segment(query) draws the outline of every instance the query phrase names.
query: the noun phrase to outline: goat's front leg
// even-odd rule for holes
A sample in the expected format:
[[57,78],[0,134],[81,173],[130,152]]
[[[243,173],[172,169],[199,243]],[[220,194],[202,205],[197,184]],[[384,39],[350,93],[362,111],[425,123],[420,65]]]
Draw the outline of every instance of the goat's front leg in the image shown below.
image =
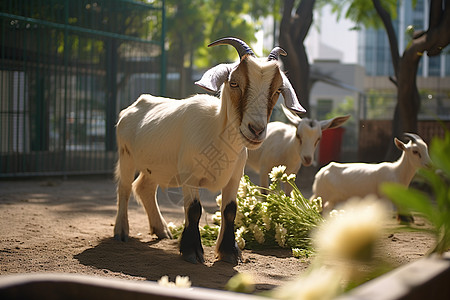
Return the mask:
[[198,188],[185,185],[183,188],[185,219],[185,226],[181,237],[180,246],[180,251],[183,259],[194,264],[198,262],[204,263],[203,251],[199,228],[199,222],[202,212],[202,207],[200,201]]
[[234,264],[236,264],[242,260],[241,252],[235,240],[234,222],[236,217],[237,207],[236,197],[241,177],[242,177],[247,155],[246,149],[245,148],[239,157],[234,171],[228,184],[222,189],[221,222],[220,230],[216,246],[216,254],[218,259]]

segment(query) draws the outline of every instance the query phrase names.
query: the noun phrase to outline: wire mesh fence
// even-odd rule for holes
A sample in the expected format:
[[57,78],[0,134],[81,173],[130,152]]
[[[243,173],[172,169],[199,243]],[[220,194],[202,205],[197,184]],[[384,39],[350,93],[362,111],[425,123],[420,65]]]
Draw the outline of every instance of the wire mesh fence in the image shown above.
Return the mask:
[[77,174],[84,173],[107,173],[113,171],[115,158],[115,124],[118,111],[132,102],[142,93],[164,95],[166,73],[164,45],[165,33],[165,20],[164,1],[149,3],[125,0],[5,0],[0,3],[0,177]]

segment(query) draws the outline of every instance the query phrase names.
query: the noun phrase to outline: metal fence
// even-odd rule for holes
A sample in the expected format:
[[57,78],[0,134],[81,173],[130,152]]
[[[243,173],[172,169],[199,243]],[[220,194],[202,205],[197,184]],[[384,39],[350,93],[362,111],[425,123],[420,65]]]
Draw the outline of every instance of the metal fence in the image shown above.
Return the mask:
[[107,173],[113,171],[115,159],[115,135],[114,128],[118,111],[132,102],[142,93],[165,95],[166,72],[164,44],[165,34],[165,14],[164,1],[155,2],[151,4],[128,0],[1,0],[0,8],[0,177]]

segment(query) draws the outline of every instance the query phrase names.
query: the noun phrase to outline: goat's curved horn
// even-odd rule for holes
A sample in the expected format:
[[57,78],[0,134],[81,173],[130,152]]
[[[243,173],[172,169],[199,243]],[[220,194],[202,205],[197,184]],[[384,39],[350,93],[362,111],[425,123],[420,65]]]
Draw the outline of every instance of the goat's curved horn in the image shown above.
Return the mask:
[[408,138],[413,142],[417,142],[418,140],[422,140],[421,139],[418,135],[411,133],[404,133],[404,136]]
[[254,57],[255,57],[255,55],[251,48],[243,41],[239,39],[231,37],[227,37],[215,41],[209,44],[208,47],[214,46],[217,45],[224,45],[226,44],[231,45],[236,49],[238,53],[240,58],[241,58],[245,55],[250,55]]
[[276,46],[278,47],[273,48],[273,49],[268,56],[268,61],[274,60],[278,60],[278,59],[280,55],[287,56],[287,54],[285,50],[280,47]]

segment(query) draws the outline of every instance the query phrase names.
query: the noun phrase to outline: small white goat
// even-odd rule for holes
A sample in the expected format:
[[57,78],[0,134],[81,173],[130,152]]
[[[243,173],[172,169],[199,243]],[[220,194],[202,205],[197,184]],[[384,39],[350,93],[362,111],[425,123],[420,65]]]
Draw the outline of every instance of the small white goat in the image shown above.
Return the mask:
[[380,198],[383,198],[379,190],[380,185],[385,182],[393,182],[402,184],[408,187],[418,168],[428,166],[431,162],[426,144],[417,134],[405,133],[405,136],[411,140],[406,144],[395,138],[394,140],[395,144],[402,152],[401,158],[394,162],[384,162],[376,164],[358,163],[337,163],[333,162],[320,169],[316,175],[313,185],[313,195],[311,199],[322,197],[325,213],[331,211],[335,205],[347,200],[352,197],[363,197],[370,194],[376,195]]
[[[286,124],[282,122],[270,122],[267,126],[267,136],[260,148],[254,150],[250,150],[248,154],[247,165],[260,175],[260,185],[264,187],[268,187],[268,174],[274,166],[282,165],[286,165],[286,174],[297,174],[302,165],[309,166],[313,163],[314,154],[322,135],[323,130],[339,127],[349,119],[350,115],[337,117],[327,120],[318,121],[300,117],[290,111],[282,105],[283,111],[291,124]],[[285,186],[286,192],[290,192],[290,186]]]
[[[187,99],[179,100],[143,95],[129,107],[121,111],[117,125],[117,138],[119,157],[116,169],[118,201],[118,209],[114,231],[115,239],[128,240],[129,230],[127,211],[128,200],[132,189],[136,198],[143,204],[148,216],[151,233],[155,233],[159,238],[170,238],[171,234],[156,202],[156,192],[158,185],[164,188],[182,186],[185,214],[185,226],[180,243],[180,249],[183,259],[193,263],[204,261],[199,229],[198,225],[202,210],[199,198],[199,188],[206,188],[212,191],[222,190],[222,203],[221,207],[222,219],[216,250],[218,259],[234,263],[239,262],[240,252],[235,243],[234,222],[237,207],[236,198],[238,188],[247,156],[247,148],[254,149],[261,145],[266,135],[266,127],[274,105],[282,92],[287,106],[300,112],[305,110],[300,106],[291,84],[281,70],[277,61],[280,54],[287,55],[280,47],[274,48],[267,59],[258,59],[246,43],[235,38],[225,38],[212,43],[208,46],[224,44],[232,45],[239,52],[240,62],[229,64],[221,64],[207,71],[196,84],[206,89],[217,92],[223,84],[220,99],[207,95],[197,95]],[[135,181],[135,171],[141,172]]]

